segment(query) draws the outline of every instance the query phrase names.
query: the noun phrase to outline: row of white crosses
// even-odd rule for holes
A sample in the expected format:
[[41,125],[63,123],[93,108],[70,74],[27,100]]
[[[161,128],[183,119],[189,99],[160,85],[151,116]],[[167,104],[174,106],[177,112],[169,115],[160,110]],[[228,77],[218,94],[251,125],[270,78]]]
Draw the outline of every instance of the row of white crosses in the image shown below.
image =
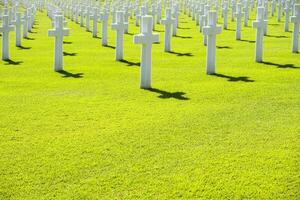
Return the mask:
[[2,27],[0,27],[0,31],[2,34],[2,60],[9,60],[10,58],[9,49],[10,51],[9,44],[9,34],[10,32],[15,30],[16,32],[15,37],[15,43],[17,47],[21,47],[21,36],[22,24],[23,26],[23,37],[26,38],[28,33],[28,31],[30,31],[33,26],[34,20],[34,15],[35,11],[34,7],[30,7],[26,9],[25,8],[24,16],[22,19],[21,14],[18,10],[18,8],[14,7],[13,12],[8,12],[8,7],[5,7],[4,11],[4,15],[2,17]]

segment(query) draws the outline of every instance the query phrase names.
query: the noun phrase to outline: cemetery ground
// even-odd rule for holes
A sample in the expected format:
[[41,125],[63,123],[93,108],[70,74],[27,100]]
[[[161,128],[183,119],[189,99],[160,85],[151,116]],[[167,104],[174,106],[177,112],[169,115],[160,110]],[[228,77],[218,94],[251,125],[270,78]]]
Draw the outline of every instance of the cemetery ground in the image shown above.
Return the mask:
[[[134,26],[132,21],[124,45],[124,61],[115,62],[115,33],[109,28],[109,46],[102,47],[100,38],[92,38],[92,34],[73,22],[68,22],[70,36],[64,38],[64,71],[58,73],[53,71],[54,39],[46,36],[51,23],[44,13],[37,12],[35,25],[27,39],[22,41],[22,48],[14,48],[14,33],[10,34],[11,60],[0,64],[0,199],[92,199],[97,198],[104,199],[153,198],[162,199],[187,198],[230,199],[300,199],[300,55],[291,53],[291,32],[283,32],[284,20],[277,22],[275,17],[269,18],[268,35],[264,37],[264,63],[254,63],[255,29],[243,26],[241,42],[235,40],[235,22],[229,22],[228,30],[217,36],[217,75],[205,75],[206,49],[203,45],[203,36],[190,18],[182,14],[177,36],[172,38],[172,53],[163,53],[163,25],[156,25],[156,29],[160,34],[160,43],[153,45],[153,89],[145,90],[139,88],[140,67],[140,45],[133,45],[133,35],[139,32],[139,28]],[[251,16],[250,25],[255,16]]]

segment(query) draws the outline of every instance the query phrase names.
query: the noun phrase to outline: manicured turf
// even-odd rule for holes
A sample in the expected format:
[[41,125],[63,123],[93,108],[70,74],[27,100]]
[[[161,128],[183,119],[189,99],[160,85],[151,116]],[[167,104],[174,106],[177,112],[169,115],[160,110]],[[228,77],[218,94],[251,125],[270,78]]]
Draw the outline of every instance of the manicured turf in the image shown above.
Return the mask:
[[247,28],[243,28],[242,41],[235,41],[235,23],[229,21],[229,28],[217,36],[217,75],[206,76],[205,70],[206,49],[203,45],[203,38],[195,24],[188,16],[181,14],[178,36],[172,39],[172,53],[163,53],[163,27],[159,24],[156,29],[160,32],[160,43],[153,46],[153,90],[139,90],[139,70],[140,46],[132,43],[133,34],[138,33],[139,28],[134,27],[132,19],[129,34],[125,36],[125,62],[114,62],[115,33],[109,29],[109,47],[102,47],[100,38],[92,38],[92,34],[73,22],[67,23],[71,31],[70,36],[65,38],[64,51],[65,72],[57,73],[53,72],[53,59],[54,39],[47,37],[47,31],[50,27],[50,22],[45,13],[37,12],[36,24],[28,39],[23,41],[23,48],[14,48],[14,34],[11,35],[11,62],[0,62],[0,199],[173,199],[177,198],[190,199],[202,198],[207,199],[300,199],[300,55],[291,53],[291,32],[285,33],[283,29],[283,22],[277,24],[275,16],[269,20],[268,35],[264,39],[264,64],[254,63],[255,30],[250,27],[254,16],[254,12]]

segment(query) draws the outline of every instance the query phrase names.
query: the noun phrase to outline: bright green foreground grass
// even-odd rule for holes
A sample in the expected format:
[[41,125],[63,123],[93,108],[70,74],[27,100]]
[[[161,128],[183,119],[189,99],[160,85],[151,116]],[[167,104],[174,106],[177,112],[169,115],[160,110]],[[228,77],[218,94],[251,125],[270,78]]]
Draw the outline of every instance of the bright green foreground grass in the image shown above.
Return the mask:
[[[140,45],[132,45],[132,35],[125,35],[125,58],[128,62],[114,62],[114,49],[109,47],[101,47],[99,38],[92,38],[92,34],[70,21],[71,36],[65,38],[64,50],[66,54],[64,62],[66,73],[53,73],[53,52],[54,38],[47,38],[47,31],[50,27],[50,22],[44,13],[38,13],[35,27],[29,35],[30,40],[23,40],[23,50],[13,47],[15,37],[11,34],[11,63],[0,62],[0,199],[88,199],[137,198],[172,199],[177,198],[244,199],[300,199],[300,55],[291,53],[291,33],[283,33],[283,23],[277,23],[274,18],[269,21],[269,36],[265,37],[264,47],[265,51],[264,58],[265,64],[254,63],[255,30],[249,27],[242,30],[243,41],[235,41],[235,22],[229,25],[229,29],[217,37],[217,76],[205,76],[205,64],[206,50],[202,43],[203,38],[193,22],[186,16],[182,15],[178,37],[172,39],[173,54],[163,52],[163,26],[156,26],[161,35],[161,43],[153,46],[153,91],[139,89],[139,69]],[[115,46],[114,33],[110,30],[109,44]],[[130,33],[137,33],[139,29],[130,25]]]

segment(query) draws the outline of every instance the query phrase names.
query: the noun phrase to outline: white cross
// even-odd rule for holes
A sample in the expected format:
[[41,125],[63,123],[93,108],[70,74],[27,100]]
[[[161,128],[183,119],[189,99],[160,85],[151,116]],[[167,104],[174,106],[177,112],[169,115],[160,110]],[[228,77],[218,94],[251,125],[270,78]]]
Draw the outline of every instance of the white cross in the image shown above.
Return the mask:
[[108,44],[107,37],[107,26],[108,22],[109,14],[107,9],[103,9],[103,12],[101,16],[100,15],[100,19],[102,22],[102,45],[105,46]]
[[285,29],[284,27],[285,32],[288,32],[289,30],[289,17],[290,19],[289,15],[290,7],[289,9],[289,5],[287,2],[286,5],[284,9],[285,15],[285,27],[284,25]]
[[80,26],[83,27],[84,25],[84,14],[85,8],[82,4],[80,7]]
[[234,17],[236,10],[236,2],[237,1],[233,0],[231,2],[231,8],[232,6],[231,11],[232,11],[231,16],[231,21],[234,21],[235,17]]
[[90,6],[86,7],[86,31],[90,31],[90,7],[88,7]]
[[69,35],[69,29],[65,28],[64,29],[63,21],[63,17],[62,15],[58,15],[56,16],[55,17],[55,25],[54,29],[52,29],[48,30],[48,36],[51,37],[55,37],[55,54],[54,58],[55,60],[54,69],[55,71],[59,71],[63,70],[63,36],[65,36]]
[[247,27],[248,26],[249,12],[249,5],[248,0],[245,1],[244,14],[244,26]]
[[223,28],[226,29],[227,29],[227,23],[228,25],[227,20],[228,16],[227,18],[228,14],[227,16],[228,10],[228,2],[226,2],[228,1],[224,2],[223,7],[223,17],[224,19],[223,24]]
[[[128,6],[125,6],[124,9],[124,22],[128,24],[129,24],[128,20],[129,14]],[[129,31],[129,26],[126,26],[125,31],[125,33],[128,33]]]
[[159,34],[153,34],[152,30],[153,26],[153,20],[152,16],[145,16],[143,17],[142,18],[142,23],[141,21],[142,30],[140,34],[134,35],[134,44],[142,44],[141,66],[141,78],[140,87],[146,89],[151,88],[151,82],[152,54],[152,44],[158,42],[159,42]]
[[173,8],[173,15],[175,22],[175,24],[173,26],[173,36],[176,36],[177,34],[177,30],[179,22],[179,14],[178,7],[175,5]]
[[293,24],[294,22],[293,38],[292,51],[293,53],[297,53],[298,51],[298,43],[299,31],[300,15],[300,4],[295,4],[294,7],[294,16],[291,17],[291,20]]
[[93,29],[92,31],[93,37],[97,37],[98,20],[99,18],[98,13],[98,9],[99,8],[95,7],[93,9],[93,17],[92,15],[93,23]]
[[116,14],[116,23],[112,23],[112,25],[111,26],[114,31],[115,29],[117,33],[116,42],[116,60],[122,60],[123,58],[123,35],[125,31],[128,26],[128,23],[125,23],[124,20],[124,12],[122,11],[117,11]]
[[9,58],[9,32],[14,31],[14,26],[10,25],[9,22],[9,16],[5,15],[4,15],[2,19],[3,23],[1,28],[0,26],[0,31],[2,34],[2,60],[8,60]]
[[206,66],[207,70],[207,74],[213,74],[215,73],[216,59],[216,34],[220,34],[222,29],[221,27],[216,25],[216,21],[217,13],[214,11],[210,11],[208,17],[208,25],[204,27],[203,28],[203,34],[206,35],[207,35],[207,61]]
[[244,14],[242,11],[242,4],[238,3],[237,6],[237,11],[236,16],[237,16],[236,31],[236,40],[240,40],[241,38],[241,20]]
[[135,16],[135,26],[139,26],[139,16],[138,18],[139,14],[139,7],[137,3],[135,6],[135,12],[134,10]]
[[255,21],[253,21],[253,28],[255,28],[257,29],[256,34],[256,56],[255,58],[256,62],[262,62],[263,48],[263,42],[264,28],[267,24],[267,22],[268,21],[264,20],[264,7],[258,7],[257,10],[257,20]]
[[151,29],[155,30],[155,25],[156,13],[157,15],[156,11],[156,7],[153,3],[152,7],[151,16],[152,14],[153,22],[153,28]]
[[24,14],[23,21],[24,19],[23,28],[23,38],[27,38],[28,34],[28,12],[25,8]]
[[156,19],[156,23],[159,24],[161,21],[161,11],[162,13],[161,3],[160,2],[156,3],[158,4],[157,7]]
[[281,1],[279,0],[278,3],[278,8],[277,21],[280,22],[281,20],[281,13],[282,15],[281,11],[282,13],[281,8]]
[[12,23],[15,25],[16,35],[15,34],[16,38],[16,45],[17,47],[21,47],[21,25],[24,24],[24,20],[21,18],[21,14],[22,13],[18,12],[16,14],[16,20]]
[[[207,3],[204,7],[204,16],[205,14],[204,19],[204,24],[202,28],[202,30],[204,26],[207,26],[208,15],[209,13],[210,7]],[[207,44],[207,36],[208,35],[204,34],[203,42],[206,47]]]
[[166,18],[161,20],[161,25],[162,23],[165,27],[164,40],[164,48],[165,52],[167,52],[171,51],[171,29],[173,24],[174,26],[175,21],[172,17],[171,9],[169,8],[167,8],[165,12],[166,12],[165,17],[166,15]]

